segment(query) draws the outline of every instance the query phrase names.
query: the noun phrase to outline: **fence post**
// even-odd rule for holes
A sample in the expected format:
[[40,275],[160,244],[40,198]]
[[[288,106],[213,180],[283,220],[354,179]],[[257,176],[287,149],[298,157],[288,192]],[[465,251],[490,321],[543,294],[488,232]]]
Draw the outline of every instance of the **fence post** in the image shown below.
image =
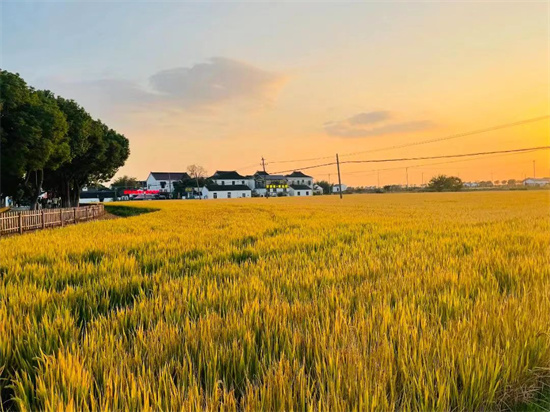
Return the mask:
[[60,222],[62,228],[64,225],[64,219],[63,212],[63,208],[61,208],[60,211]]
[[41,212],[42,222],[42,229],[45,229],[46,225],[45,218],[45,212],[43,208]]
[[18,221],[19,219],[19,233],[22,234],[23,232],[23,217],[22,212],[19,212],[18,217],[19,217]]

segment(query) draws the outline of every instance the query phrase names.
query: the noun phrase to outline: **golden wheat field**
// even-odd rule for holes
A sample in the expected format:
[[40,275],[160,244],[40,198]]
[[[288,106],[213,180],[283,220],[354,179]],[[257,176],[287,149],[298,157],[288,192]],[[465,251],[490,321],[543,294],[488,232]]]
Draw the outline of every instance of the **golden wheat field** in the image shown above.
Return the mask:
[[160,209],[137,216],[81,224],[0,240],[0,385],[3,408],[19,410],[334,410],[457,410],[506,409],[525,401],[550,380],[550,200],[547,191],[527,192],[377,195],[351,195],[341,201],[335,196],[308,198],[135,202],[126,205]]

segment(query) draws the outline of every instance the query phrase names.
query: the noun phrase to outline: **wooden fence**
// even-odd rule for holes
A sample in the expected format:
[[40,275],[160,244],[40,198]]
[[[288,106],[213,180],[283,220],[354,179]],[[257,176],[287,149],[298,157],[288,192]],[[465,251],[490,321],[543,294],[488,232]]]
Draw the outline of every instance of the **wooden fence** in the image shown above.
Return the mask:
[[104,204],[90,205],[92,206],[69,208],[33,210],[6,212],[0,214],[0,236],[7,234],[19,233],[21,234],[27,231],[52,227],[61,227],[67,224],[76,223],[95,219],[104,214]]

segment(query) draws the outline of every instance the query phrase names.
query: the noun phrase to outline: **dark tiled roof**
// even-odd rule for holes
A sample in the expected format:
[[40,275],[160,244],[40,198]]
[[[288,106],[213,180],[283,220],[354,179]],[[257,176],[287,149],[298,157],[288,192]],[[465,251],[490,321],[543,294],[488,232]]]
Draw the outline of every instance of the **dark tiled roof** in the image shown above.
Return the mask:
[[232,179],[238,180],[239,179],[246,179],[245,177],[241,175],[236,171],[216,171],[212,178],[213,179],[231,180]]
[[294,185],[290,185],[291,188],[295,190],[312,190],[312,188],[306,185],[298,184]]
[[249,186],[245,185],[223,185],[211,184],[206,186],[207,189],[212,192],[220,191],[221,192],[236,191],[251,190]]
[[257,171],[255,174],[255,176],[268,176],[269,174],[267,172],[263,171]]
[[188,179],[191,177],[185,172],[151,172],[151,173],[156,180],[173,180],[171,181],[177,180]]
[[305,177],[306,178],[311,178],[311,176],[307,175],[306,175],[300,171],[294,171],[294,172],[286,176],[286,177],[293,178]]

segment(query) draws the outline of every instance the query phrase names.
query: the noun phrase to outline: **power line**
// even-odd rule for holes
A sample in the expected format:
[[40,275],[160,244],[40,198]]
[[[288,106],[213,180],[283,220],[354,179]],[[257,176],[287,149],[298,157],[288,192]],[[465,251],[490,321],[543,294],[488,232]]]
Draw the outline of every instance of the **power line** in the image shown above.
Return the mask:
[[438,159],[451,158],[468,157],[475,156],[496,154],[503,153],[516,153],[539,150],[550,149],[550,146],[539,146],[537,147],[527,148],[497,151],[481,152],[470,153],[464,154],[450,155],[430,156],[425,156],[406,158],[381,159],[363,160],[349,160],[340,163],[370,163],[389,162],[406,161],[417,160]]
[[[550,118],[550,115],[545,115],[543,116],[535,117],[514,122],[502,124],[482,129],[450,135],[442,137],[431,139],[397,145],[364,151],[360,151],[342,154],[340,157],[345,156],[351,156],[359,154],[369,153],[395,149],[420,145],[443,141],[479,134],[485,133],[525,124],[541,121]],[[312,158],[276,161],[272,161],[269,163],[294,163],[304,161],[310,161],[331,159],[332,155]]]
[[[421,168],[424,170],[430,169],[429,167],[427,168],[424,166],[429,166],[446,165],[452,163],[458,163],[471,161],[478,160],[474,158],[472,159],[462,159],[453,161],[449,161],[432,163],[426,163],[411,165],[407,168]],[[356,173],[361,174],[366,173],[366,177],[377,172],[381,171],[402,170],[404,166],[393,167],[380,169],[374,169],[359,171],[354,171],[346,172],[346,174],[352,174]],[[501,153],[493,155],[488,155],[482,159],[502,157],[506,156],[515,155],[519,153]],[[529,153],[537,150],[535,149],[529,150],[521,153]],[[520,162],[515,163],[524,163],[525,161]],[[434,169],[442,169],[440,168],[431,168]]]
[[[478,156],[507,153],[517,153],[541,150],[550,149],[550,146],[539,146],[536,147],[517,149],[494,151],[449,155],[429,156],[425,156],[405,158],[374,159],[364,160],[351,160],[340,162],[340,164],[374,163],[395,162],[419,160],[440,159],[456,158]],[[279,171],[275,172],[276,174],[294,171],[295,169],[306,170],[322,167],[335,165],[336,162],[323,163],[325,164],[314,165],[298,168]]]
[[355,152],[341,155],[343,156],[350,156],[359,154],[376,152],[419,145],[432,143],[454,139],[467,136],[485,133],[525,124],[541,121],[550,118],[550,115],[536,117],[515,122],[498,125],[487,128],[455,134],[443,137],[408,143],[400,145],[396,145],[384,148]]

